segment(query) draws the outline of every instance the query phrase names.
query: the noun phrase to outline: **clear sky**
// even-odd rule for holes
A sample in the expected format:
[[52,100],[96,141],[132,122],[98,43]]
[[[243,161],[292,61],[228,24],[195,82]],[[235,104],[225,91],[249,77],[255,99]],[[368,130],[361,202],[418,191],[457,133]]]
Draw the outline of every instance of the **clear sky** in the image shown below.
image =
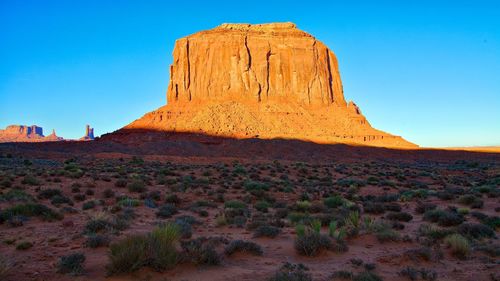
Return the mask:
[[326,44],[338,57],[346,99],[355,101],[374,127],[398,135],[423,146],[451,146],[500,145],[500,2],[496,1],[209,1],[120,1],[90,0],[58,1],[0,0],[0,128],[12,124],[36,124],[44,127],[46,134],[54,127],[58,134],[67,138],[83,136],[85,123],[92,124],[97,135],[113,131],[165,104],[174,41],[178,38],[228,22],[257,23],[291,21]]

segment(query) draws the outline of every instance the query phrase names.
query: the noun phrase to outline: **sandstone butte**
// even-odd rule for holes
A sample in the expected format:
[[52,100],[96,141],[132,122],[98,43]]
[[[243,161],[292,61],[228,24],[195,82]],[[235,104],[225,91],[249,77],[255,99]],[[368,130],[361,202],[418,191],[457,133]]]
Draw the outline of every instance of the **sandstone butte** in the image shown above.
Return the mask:
[[158,131],[196,133],[232,138],[297,139],[323,143],[346,143],[388,147],[411,148],[418,147],[399,136],[395,136],[373,128],[365,118],[356,104],[345,100],[337,59],[330,49],[311,35],[298,29],[294,23],[272,23],[268,24],[223,24],[213,29],[199,32],[177,40],[173,53],[173,63],[170,67],[170,80],[167,93],[167,105],[148,113],[115,133],[147,130]]

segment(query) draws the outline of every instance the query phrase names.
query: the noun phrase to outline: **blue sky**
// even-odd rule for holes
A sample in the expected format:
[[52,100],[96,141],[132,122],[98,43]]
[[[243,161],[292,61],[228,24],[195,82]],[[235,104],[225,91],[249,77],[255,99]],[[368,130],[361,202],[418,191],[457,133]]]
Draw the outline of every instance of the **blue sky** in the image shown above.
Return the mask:
[[262,23],[266,22],[291,21],[323,42],[335,52],[339,61],[346,99],[355,101],[374,127],[406,138],[423,146],[451,146],[500,145],[500,3],[492,1],[224,1],[155,1],[20,1],[0,0],[0,128],[12,124],[39,124],[48,134],[53,127],[59,134],[69,139],[83,136],[85,123],[91,124],[98,135],[115,130],[165,104],[172,50],[175,39],[228,22]]

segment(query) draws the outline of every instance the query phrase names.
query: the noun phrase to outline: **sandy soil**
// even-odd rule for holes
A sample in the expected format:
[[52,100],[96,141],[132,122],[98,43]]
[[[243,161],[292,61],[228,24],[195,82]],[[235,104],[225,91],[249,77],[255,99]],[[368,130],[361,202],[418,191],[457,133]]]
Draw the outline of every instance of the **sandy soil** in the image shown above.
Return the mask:
[[[71,153],[48,150],[29,153],[35,146],[16,146],[16,151],[9,145],[0,147],[0,213],[16,205],[31,202],[42,204],[63,215],[61,220],[47,221],[38,216],[25,216],[21,226],[7,219],[0,224],[0,253],[8,262],[10,269],[2,280],[269,280],[285,262],[305,265],[313,280],[346,280],[332,277],[340,270],[356,274],[367,270],[352,259],[361,259],[364,264],[374,264],[376,269],[369,269],[383,280],[411,280],[400,272],[408,267],[437,273],[437,280],[498,280],[498,233],[500,162],[496,155],[458,152],[436,152],[434,158],[402,152],[376,150],[371,154],[363,154],[363,149],[344,150],[339,154],[351,157],[304,161],[238,158],[230,154],[224,157],[164,155],[136,155],[123,152],[95,150],[85,155],[77,151]],[[89,235],[85,232],[87,223],[100,214],[109,219],[115,218],[127,208],[116,209],[121,195],[136,199],[139,205],[131,208],[136,216],[127,221],[128,226],[122,230],[105,232],[111,243],[116,243],[133,234],[151,232],[160,222],[168,222],[185,215],[191,216],[199,222],[192,225],[192,236],[177,243],[201,237],[217,237],[222,241],[215,248],[221,259],[221,264],[213,266],[181,262],[165,272],[156,272],[146,267],[132,273],[106,275],[106,266],[110,263],[108,246],[90,248],[85,245]],[[397,237],[390,241],[380,241],[378,233],[360,223],[358,234],[344,238],[349,250],[341,252],[326,249],[311,257],[300,255],[294,246],[297,235],[291,213],[305,214],[304,225],[309,226],[309,218],[329,217],[338,221],[346,219],[346,213],[357,211],[363,220],[367,218],[392,225]],[[487,227],[493,231],[495,237],[469,238],[470,253],[463,259],[455,256],[443,238],[431,239],[420,231],[421,225],[431,225],[451,233],[460,233],[460,226],[468,223],[485,225],[484,216],[492,219]],[[434,204],[439,209],[454,213],[458,207],[463,221],[459,225],[443,226],[425,219],[425,215],[416,211],[420,203]],[[220,226],[217,218],[228,209],[223,204],[231,200],[244,202],[249,212],[242,227],[230,223]],[[61,256],[78,252],[86,256],[81,276],[57,273]],[[238,239],[252,241],[263,249],[262,257],[242,252],[227,257],[223,252],[229,242]],[[267,224],[280,222],[280,234],[274,238],[255,238],[251,224],[263,215]],[[410,220],[397,223],[387,217],[392,211],[385,209],[378,213],[369,210],[368,205],[375,202],[389,208],[391,204],[412,216]],[[172,193],[180,197],[175,206],[178,212],[169,218],[157,217],[157,212]],[[70,203],[52,203],[53,198],[40,197],[46,189],[60,190],[62,196],[69,199]],[[126,187],[116,187],[117,181],[124,180],[128,185],[139,178],[147,191],[133,193]],[[342,205],[334,208],[324,207],[324,198],[335,195],[342,197]],[[252,193],[245,185],[250,181],[265,184],[269,189],[261,193]],[[268,201],[269,207],[266,214],[256,208],[257,201]],[[413,254],[415,249],[428,249],[429,256],[424,259]],[[463,197],[469,195],[482,203],[474,207]],[[22,242],[32,242],[32,247],[25,250],[15,249]],[[306,197],[310,204],[306,210],[300,209],[299,204]],[[95,199],[96,203],[92,208],[84,208],[84,204]],[[13,190],[21,190],[22,195],[10,196]],[[288,213],[283,218],[276,215],[283,209]],[[325,224],[320,231],[326,235],[329,229]],[[147,198],[157,206],[148,208]],[[195,207],[202,200],[211,204]],[[181,244],[176,244],[177,252],[182,253]],[[35,177],[36,184],[26,180]]]

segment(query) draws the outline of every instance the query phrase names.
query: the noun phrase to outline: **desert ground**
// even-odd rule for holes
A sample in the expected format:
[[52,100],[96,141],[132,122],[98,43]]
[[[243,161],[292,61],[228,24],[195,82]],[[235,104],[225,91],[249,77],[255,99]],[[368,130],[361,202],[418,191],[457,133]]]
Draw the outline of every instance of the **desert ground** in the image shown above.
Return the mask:
[[[327,147],[311,144],[256,141],[209,141],[192,138],[181,145],[186,149],[173,153],[179,140],[142,147],[99,141],[84,143],[0,144],[0,272],[2,280],[472,280],[499,280],[500,245],[497,238],[500,225],[500,155],[496,153],[430,150],[395,150],[345,146]],[[249,154],[232,154],[244,151],[245,146]]]

